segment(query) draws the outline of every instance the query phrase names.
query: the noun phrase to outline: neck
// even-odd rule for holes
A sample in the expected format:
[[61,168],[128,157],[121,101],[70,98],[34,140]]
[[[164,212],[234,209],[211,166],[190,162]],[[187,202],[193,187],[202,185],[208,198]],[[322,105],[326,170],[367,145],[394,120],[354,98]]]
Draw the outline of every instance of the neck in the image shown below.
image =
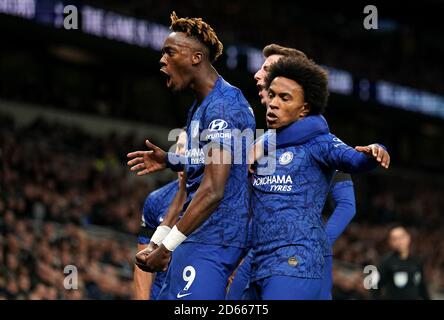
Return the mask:
[[218,74],[214,67],[210,65],[208,68],[204,68],[200,69],[191,85],[191,88],[195,96],[199,103],[201,103],[214,87],[214,86],[219,75]]
[[405,249],[407,250],[400,251],[399,254],[401,258],[402,260],[403,258],[403,260],[408,258],[409,254],[409,249]]

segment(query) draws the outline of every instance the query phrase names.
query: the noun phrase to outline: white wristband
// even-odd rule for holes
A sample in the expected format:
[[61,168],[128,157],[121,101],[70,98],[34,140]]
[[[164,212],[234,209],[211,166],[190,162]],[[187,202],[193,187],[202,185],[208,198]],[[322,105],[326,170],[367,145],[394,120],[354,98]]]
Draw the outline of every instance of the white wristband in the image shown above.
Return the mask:
[[176,226],[174,226],[171,231],[165,238],[162,242],[162,243],[169,251],[173,251],[187,238],[184,234],[180,232]]
[[152,235],[151,240],[153,242],[157,245],[160,245],[166,236],[170,233],[171,229],[170,227],[161,225],[163,226],[158,226],[154,234]]

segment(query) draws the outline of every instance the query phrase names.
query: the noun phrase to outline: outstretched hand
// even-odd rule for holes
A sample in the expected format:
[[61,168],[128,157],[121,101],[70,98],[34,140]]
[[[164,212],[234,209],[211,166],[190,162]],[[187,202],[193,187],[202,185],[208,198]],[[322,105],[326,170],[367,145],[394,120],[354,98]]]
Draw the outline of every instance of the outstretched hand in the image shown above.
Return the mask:
[[157,146],[153,144],[148,140],[146,140],[145,143],[147,147],[152,150],[146,151],[138,151],[132,152],[127,154],[127,157],[133,159],[129,161],[128,160],[127,165],[131,167],[130,170],[133,171],[137,171],[137,175],[140,176],[165,169],[166,167],[166,161],[167,153],[163,150]]
[[390,156],[389,154],[384,148],[377,144],[370,144],[372,145],[364,146],[357,146],[356,145],[355,150],[359,152],[365,153],[368,157],[376,159],[380,164],[380,165],[386,169],[388,169],[390,164]]

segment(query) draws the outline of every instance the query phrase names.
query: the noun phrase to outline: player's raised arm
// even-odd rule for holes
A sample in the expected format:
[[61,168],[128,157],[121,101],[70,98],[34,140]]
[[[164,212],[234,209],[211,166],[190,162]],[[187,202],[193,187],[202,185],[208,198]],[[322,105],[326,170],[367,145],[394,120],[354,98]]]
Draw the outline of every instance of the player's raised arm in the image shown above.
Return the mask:
[[390,162],[390,156],[389,154],[384,147],[378,144],[370,144],[372,145],[364,146],[359,146],[355,147],[356,151],[364,153],[367,157],[372,159],[376,159],[376,161],[380,163],[381,166],[387,169],[389,168]]
[[327,134],[314,139],[310,149],[312,155],[317,161],[327,166],[343,172],[353,174],[367,172],[373,170],[379,165],[388,170],[390,163],[390,156],[386,149],[382,145],[374,144],[362,147],[358,147],[355,149],[349,146],[332,134]]

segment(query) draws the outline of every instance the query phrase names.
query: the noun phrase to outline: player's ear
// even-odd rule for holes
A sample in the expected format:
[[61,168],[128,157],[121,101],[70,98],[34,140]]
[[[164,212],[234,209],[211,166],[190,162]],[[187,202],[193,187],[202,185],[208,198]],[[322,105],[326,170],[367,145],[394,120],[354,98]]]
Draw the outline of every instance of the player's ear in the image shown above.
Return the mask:
[[308,115],[310,111],[310,105],[308,103],[304,103],[301,111],[300,118],[304,118],[304,117],[308,116]]
[[202,62],[203,56],[203,52],[199,51],[195,51],[192,56],[192,65],[197,65]]

